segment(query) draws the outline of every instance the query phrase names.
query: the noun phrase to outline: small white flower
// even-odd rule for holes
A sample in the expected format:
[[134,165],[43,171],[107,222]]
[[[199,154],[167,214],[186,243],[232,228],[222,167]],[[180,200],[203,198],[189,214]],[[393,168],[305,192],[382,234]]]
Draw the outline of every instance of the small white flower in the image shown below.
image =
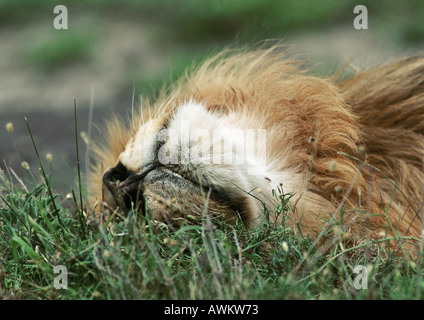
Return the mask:
[[6,130],[10,133],[12,133],[14,131],[14,127],[12,122],[8,122],[6,125]]
[[288,253],[289,249],[289,247],[287,243],[287,242],[284,241],[282,244],[282,249],[283,247],[284,252]]
[[22,167],[27,170],[30,170],[30,167],[28,163],[29,162],[23,161],[21,164]]

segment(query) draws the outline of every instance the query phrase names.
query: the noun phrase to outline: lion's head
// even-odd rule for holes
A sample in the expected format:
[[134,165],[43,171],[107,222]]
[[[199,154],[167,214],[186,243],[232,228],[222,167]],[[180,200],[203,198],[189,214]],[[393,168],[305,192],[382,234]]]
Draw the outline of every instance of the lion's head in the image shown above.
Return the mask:
[[[152,105],[145,103],[138,116],[133,115],[129,126],[116,119],[109,122],[103,132],[105,143],[97,146],[97,161],[91,176],[92,197],[112,209],[133,210],[174,226],[205,214],[222,217],[233,223],[238,216],[247,227],[260,224],[265,206],[272,210],[277,202],[271,191],[281,185],[285,192],[292,194],[292,208],[288,222],[315,237],[324,225],[338,222],[357,238],[376,238],[375,233],[385,230],[387,235],[393,233],[386,226],[397,224],[401,234],[418,236],[421,231],[419,212],[411,202],[422,200],[422,191],[407,193],[412,187],[404,185],[406,170],[414,174],[407,183],[422,186],[424,178],[416,163],[402,167],[402,173],[392,166],[401,163],[406,163],[423,154],[422,132],[414,132],[418,139],[409,141],[422,149],[395,155],[396,143],[389,145],[378,123],[382,119],[387,122],[395,102],[385,105],[383,96],[388,94],[375,89],[383,82],[385,90],[410,91],[413,84],[408,82],[408,88],[399,87],[399,77],[407,77],[413,66],[423,68],[422,60],[406,60],[395,68],[391,66],[380,67],[340,82],[335,81],[334,77],[325,79],[308,75],[302,63],[287,59],[280,46],[250,51],[224,52],[207,61],[176,83]],[[401,139],[408,135],[408,125],[391,132]],[[395,193],[390,179],[396,180],[403,192]],[[423,103],[415,118],[424,116]],[[387,157],[387,163],[381,163],[381,157]]]

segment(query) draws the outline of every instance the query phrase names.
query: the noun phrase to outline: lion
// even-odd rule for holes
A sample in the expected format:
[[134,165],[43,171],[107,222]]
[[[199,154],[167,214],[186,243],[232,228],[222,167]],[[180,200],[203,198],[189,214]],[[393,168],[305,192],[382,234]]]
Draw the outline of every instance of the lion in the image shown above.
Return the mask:
[[[161,92],[153,103],[143,100],[140,112],[127,122],[112,117],[101,129],[101,140],[94,149],[96,160],[89,176],[89,192],[92,203],[98,202],[97,208],[137,212],[159,222],[176,227],[206,214],[233,223],[240,220],[248,229],[258,226],[264,221],[264,206],[273,212],[278,199],[272,193],[280,186],[290,197],[291,208],[285,224],[315,240],[331,238],[326,230],[342,230],[351,245],[386,239],[394,252],[404,254],[416,251],[421,240],[424,196],[424,56],[412,56],[342,77],[340,73],[325,77],[317,77],[310,72],[303,62],[290,58],[280,44],[250,49],[227,49],[207,60]],[[270,214],[269,219],[279,224],[281,216]]]

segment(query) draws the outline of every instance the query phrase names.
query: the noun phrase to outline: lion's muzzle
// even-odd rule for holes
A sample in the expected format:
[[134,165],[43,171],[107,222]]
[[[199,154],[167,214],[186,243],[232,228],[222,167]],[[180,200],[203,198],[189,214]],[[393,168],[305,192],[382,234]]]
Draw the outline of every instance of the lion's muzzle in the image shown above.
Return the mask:
[[117,205],[125,210],[138,209],[133,207],[134,206],[142,208],[141,204],[143,201],[143,179],[146,174],[139,174],[128,171],[120,162],[117,166],[107,169],[103,176],[103,183],[112,195]]

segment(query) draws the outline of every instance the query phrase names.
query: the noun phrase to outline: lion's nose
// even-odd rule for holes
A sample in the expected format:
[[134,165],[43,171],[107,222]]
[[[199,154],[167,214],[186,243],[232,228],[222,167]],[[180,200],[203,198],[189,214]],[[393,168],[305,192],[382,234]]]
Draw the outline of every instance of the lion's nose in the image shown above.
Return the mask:
[[142,176],[127,170],[124,165],[120,163],[114,167],[107,169],[103,176],[103,185],[109,190],[118,206],[127,211],[133,209],[141,209],[144,207],[140,205],[143,200],[142,191]]
[[108,188],[110,187],[112,188],[118,184],[122,181],[126,180],[127,178],[130,174],[126,168],[120,163],[117,166],[110,168],[106,170],[103,176],[103,182]]

